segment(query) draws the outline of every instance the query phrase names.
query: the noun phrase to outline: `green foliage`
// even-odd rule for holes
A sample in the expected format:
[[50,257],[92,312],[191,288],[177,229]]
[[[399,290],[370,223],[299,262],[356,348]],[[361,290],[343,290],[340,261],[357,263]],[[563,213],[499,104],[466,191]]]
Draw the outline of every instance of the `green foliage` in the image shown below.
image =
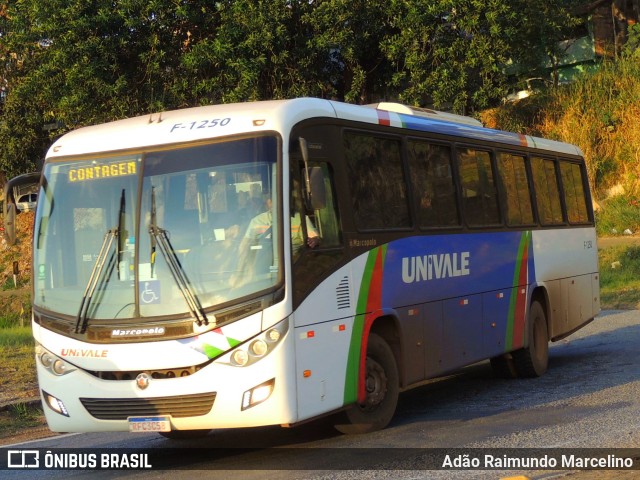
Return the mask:
[[[517,66],[517,73],[529,77],[547,77],[547,71],[550,67],[555,86],[558,86],[558,68],[571,42],[562,41],[574,38],[574,28],[584,22],[584,19],[572,14],[576,6],[585,3],[581,0],[521,0],[516,2],[515,8],[518,13],[517,23],[518,29],[517,42],[513,43],[511,55]],[[523,18],[530,21],[522,21]]]
[[[34,169],[53,139],[69,129],[150,112],[204,104],[305,96],[341,99],[356,103],[394,100],[470,112],[490,105],[504,96],[507,61],[525,62],[527,54],[542,49],[548,55],[550,47],[574,20],[559,0],[334,0],[310,1],[235,0],[178,2],[171,0],[64,0],[4,2],[0,12],[0,57],[7,96],[0,113],[0,169],[9,177]],[[539,44],[546,34],[553,40]]]
[[620,245],[599,250],[600,288],[601,303],[603,308],[616,309],[640,308],[640,246],[636,245]]
[[396,87],[407,86],[399,91],[401,100],[410,103],[420,103],[430,98],[437,107],[452,105],[454,110],[461,112],[488,106],[491,101],[501,96],[505,77],[503,67],[509,58],[509,53],[517,35],[516,22],[518,12],[515,3],[501,0],[456,2],[422,0],[413,2],[394,2],[398,32],[384,42],[385,52],[398,68],[392,82]]
[[630,199],[625,196],[614,196],[602,202],[599,209],[596,213],[596,226],[598,235],[602,236],[621,235],[626,230],[636,233],[640,232],[640,201],[637,199]]
[[[0,349],[7,348],[7,349],[14,348],[19,348],[26,347],[31,355],[33,352],[34,342],[30,326],[22,327],[17,326],[3,327],[0,322]],[[4,358],[1,355],[0,358]]]
[[640,24],[636,23],[629,28],[627,41],[624,47],[624,54],[627,56],[632,56],[636,58],[640,57]]

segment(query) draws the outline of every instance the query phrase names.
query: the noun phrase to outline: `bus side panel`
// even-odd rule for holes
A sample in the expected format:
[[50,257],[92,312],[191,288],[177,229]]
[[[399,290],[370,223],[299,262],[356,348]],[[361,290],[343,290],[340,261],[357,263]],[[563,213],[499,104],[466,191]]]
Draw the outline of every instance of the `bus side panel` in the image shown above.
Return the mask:
[[444,335],[443,331],[444,327],[443,314],[443,302],[431,302],[424,305],[425,331],[425,367],[424,378],[430,378],[444,372],[446,368],[443,364],[443,351],[446,347],[443,341]]
[[297,359],[297,374],[298,419],[301,421],[341,407],[344,402],[345,368],[348,362],[349,348],[353,325],[353,318],[349,318],[296,328],[294,332],[295,336]]
[[593,318],[599,311],[598,261],[595,230],[591,226],[586,228],[546,230],[533,231],[533,235],[536,281],[545,287],[550,305],[549,331],[551,339],[556,339],[573,331]]
[[[429,334],[427,322],[425,315],[425,309],[420,306],[411,306],[397,309],[397,313],[402,327],[401,335],[402,335],[404,375],[401,376],[405,385],[421,381],[425,378],[425,362],[426,358],[425,349],[425,340],[429,341],[430,335],[425,338],[425,329]],[[436,342],[430,342],[429,348]]]
[[355,259],[348,265],[336,271],[315,288],[295,311],[293,317],[296,348],[296,375],[298,410],[298,420],[301,421],[341,407],[354,401],[357,387],[357,368],[359,363],[362,334],[362,315],[356,316],[357,305],[368,256],[364,254]]
[[593,275],[582,275],[560,280],[561,304],[561,311],[554,326],[552,339],[573,331],[593,318],[594,314],[592,288]]
[[526,285],[502,290],[483,293],[483,354],[484,358],[492,357],[522,346],[524,326],[524,308],[519,308],[518,296],[526,301]]
[[446,370],[453,369],[483,359],[482,347],[483,343],[482,308],[482,295],[469,295],[468,296],[450,299],[443,302],[444,318],[444,334],[443,365]]

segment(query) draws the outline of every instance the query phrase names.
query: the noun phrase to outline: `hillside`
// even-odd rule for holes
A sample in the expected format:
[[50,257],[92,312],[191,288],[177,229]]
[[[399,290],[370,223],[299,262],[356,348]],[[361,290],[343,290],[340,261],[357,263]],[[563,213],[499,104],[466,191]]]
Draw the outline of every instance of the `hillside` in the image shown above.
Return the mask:
[[[28,323],[31,309],[30,305],[31,299],[30,281],[31,275],[32,234],[34,219],[34,215],[31,211],[17,215],[16,220],[17,242],[14,246],[7,245],[3,234],[0,243],[0,315],[14,319],[21,319]],[[13,267],[13,261],[18,261],[19,274],[16,279],[18,287],[14,286]]]
[[603,62],[596,73],[584,76],[573,83],[537,93],[525,99],[483,112],[480,117],[486,126],[531,135],[554,139],[578,145],[584,153],[590,178],[592,194],[598,210],[599,234],[606,235],[621,233],[628,228],[632,233],[640,232],[640,60],[637,55],[623,58],[614,62]]

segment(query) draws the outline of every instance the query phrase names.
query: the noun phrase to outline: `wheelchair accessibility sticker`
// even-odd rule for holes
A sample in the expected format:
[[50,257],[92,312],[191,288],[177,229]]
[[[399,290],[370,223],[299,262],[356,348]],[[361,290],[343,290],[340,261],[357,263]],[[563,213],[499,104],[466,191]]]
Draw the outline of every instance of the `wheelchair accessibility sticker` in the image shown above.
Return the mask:
[[143,281],[139,283],[139,297],[141,304],[160,304],[160,280],[149,280],[147,281]]

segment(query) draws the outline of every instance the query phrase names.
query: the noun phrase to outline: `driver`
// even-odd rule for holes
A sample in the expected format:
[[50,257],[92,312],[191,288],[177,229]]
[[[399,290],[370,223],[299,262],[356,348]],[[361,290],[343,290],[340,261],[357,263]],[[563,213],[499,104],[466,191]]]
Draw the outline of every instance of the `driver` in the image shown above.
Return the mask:
[[[270,197],[265,200],[266,211],[255,216],[250,222],[244,238],[249,241],[255,242],[260,236],[265,235],[270,238],[271,233],[269,230],[272,224],[272,201]],[[291,218],[291,231],[292,245],[294,256],[298,253],[304,242],[299,213],[295,213]],[[311,220],[306,216],[307,237],[307,245],[311,248],[315,248],[319,245],[320,241],[319,235]]]

